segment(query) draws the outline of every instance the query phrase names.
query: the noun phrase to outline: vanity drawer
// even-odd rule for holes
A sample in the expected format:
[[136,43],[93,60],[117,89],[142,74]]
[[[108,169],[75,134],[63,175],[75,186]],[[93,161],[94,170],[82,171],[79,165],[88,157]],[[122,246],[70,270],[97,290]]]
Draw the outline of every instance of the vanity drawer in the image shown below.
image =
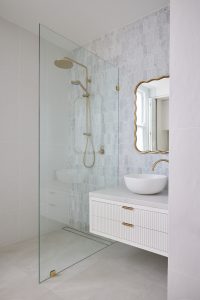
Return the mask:
[[168,232],[168,214],[156,211],[140,209],[136,208],[132,205],[120,205],[102,202],[97,200],[92,199],[90,205],[90,214],[93,216],[107,219],[120,222],[125,222],[134,224],[136,226],[142,227],[166,233]]
[[151,211],[140,209],[135,209],[134,214],[134,225],[142,227],[161,232],[168,233],[168,214],[159,212],[157,211]]
[[168,235],[166,233],[153,230],[133,225],[131,223],[119,222],[112,220],[97,217],[91,218],[90,231],[100,235],[104,235],[112,239],[131,244],[143,248],[149,248],[166,253],[167,254]]
[[127,222],[133,222],[134,218],[134,208],[130,206],[123,206],[107,203],[94,200],[91,201],[90,209],[91,211],[90,210],[91,215],[104,218],[118,221],[122,221],[123,220]]

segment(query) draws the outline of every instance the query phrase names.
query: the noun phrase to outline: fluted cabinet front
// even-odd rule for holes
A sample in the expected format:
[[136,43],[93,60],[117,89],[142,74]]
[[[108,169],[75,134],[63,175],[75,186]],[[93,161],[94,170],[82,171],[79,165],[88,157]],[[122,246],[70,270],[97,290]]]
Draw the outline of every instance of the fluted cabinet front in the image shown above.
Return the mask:
[[168,248],[168,215],[167,211],[146,207],[125,203],[121,203],[100,199],[90,198],[90,232],[125,243],[156,253],[167,256]]

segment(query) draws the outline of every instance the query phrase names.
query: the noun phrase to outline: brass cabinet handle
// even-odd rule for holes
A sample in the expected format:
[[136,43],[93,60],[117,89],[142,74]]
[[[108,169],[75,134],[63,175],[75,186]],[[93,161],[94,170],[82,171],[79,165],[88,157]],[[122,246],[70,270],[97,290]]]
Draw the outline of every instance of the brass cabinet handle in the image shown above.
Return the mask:
[[134,225],[129,223],[123,222],[122,221],[122,225],[129,227],[134,227]]
[[127,210],[131,210],[131,211],[135,209],[132,207],[126,206],[122,206],[122,208]]

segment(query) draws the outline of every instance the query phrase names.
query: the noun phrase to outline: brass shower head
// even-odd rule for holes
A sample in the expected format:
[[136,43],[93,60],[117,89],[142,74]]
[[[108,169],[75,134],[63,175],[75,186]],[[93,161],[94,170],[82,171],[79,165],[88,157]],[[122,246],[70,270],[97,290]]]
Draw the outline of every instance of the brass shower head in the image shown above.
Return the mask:
[[73,66],[73,62],[69,59],[65,58],[63,59],[59,59],[54,61],[55,66],[56,66],[63,69],[71,69]]

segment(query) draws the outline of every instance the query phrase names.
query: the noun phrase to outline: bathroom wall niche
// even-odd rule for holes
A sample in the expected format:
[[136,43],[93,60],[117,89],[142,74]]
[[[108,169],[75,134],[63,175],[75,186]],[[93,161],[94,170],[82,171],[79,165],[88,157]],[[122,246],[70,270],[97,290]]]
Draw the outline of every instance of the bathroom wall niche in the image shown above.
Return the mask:
[[136,150],[142,153],[169,153],[169,76],[162,76],[162,77],[151,79],[147,81],[143,81],[138,83],[135,89],[135,102],[134,125],[134,143]]

